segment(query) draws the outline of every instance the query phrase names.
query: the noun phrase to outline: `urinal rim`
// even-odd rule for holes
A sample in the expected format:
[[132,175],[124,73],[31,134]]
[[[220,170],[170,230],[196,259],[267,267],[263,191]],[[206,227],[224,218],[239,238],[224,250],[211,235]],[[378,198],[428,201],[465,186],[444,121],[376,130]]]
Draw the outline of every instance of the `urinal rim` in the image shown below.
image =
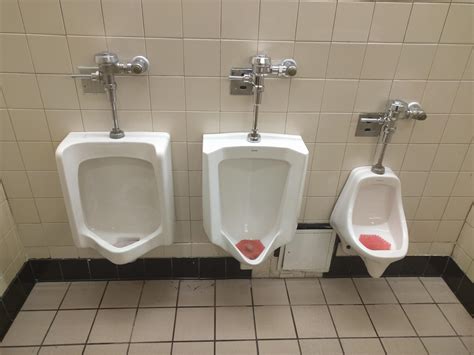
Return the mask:
[[[334,216],[334,210],[331,216],[330,221],[331,226],[335,229],[340,238],[343,238],[346,243],[360,256],[376,260],[389,260],[396,261],[406,256],[408,249],[409,236],[401,196],[401,184],[399,179],[390,168],[386,167],[386,171],[384,175],[378,175],[371,172],[371,166],[364,166],[353,169],[344,188],[350,184],[355,184],[357,180],[356,192],[350,195],[347,202],[348,206],[346,207],[347,213],[344,223],[346,224],[347,233],[342,232],[339,227],[339,223]],[[367,248],[357,239],[354,230],[352,220],[355,202],[360,189],[362,180],[369,179],[378,179],[376,178],[395,181],[397,205],[401,219],[401,229],[403,233],[400,247],[396,249],[386,250],[372,250]],[[357,175],[365,174],[370,173],[371,175],[364,177],[358,177]],[[344,199],[343,192],[340,197]],[[349,239],[346,235],[350,235]]]

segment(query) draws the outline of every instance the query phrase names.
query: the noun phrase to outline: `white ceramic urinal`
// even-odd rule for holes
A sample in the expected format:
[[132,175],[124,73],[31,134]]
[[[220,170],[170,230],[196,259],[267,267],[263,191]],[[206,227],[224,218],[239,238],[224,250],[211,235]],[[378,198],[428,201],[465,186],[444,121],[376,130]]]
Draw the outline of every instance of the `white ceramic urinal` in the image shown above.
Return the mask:
[[408,234],[406,221],[402,203],[401,186],[399,179],[390,168],[385,167],[385,174],[379,175],[372,172],[370,166],[358,167],[352,171],[336,204],[330,218],[330,224],[340,236],[344,251],[349,246],[360,255],[365,263],[369,273],[373,277],[380,277],[388,266],[393,262],[401,259],[406,256],[408,248]]
[[261,141],[257,143],[247,142],[247,133],[229,133],[227,134],[205,134],[203,138],[203,216],[204,228],[210,240],[234,256],[237,260],[252,265],[258,265],[277,248],[291,241],[295,234],[304,186],[304,181],[308,157],[308,151],[300,136],[273,134],[261,134]]
[[78,133],[74,132],[69,134],[57,148],[56,157],[61,184],[74,241],[77,246],[94,248],[105,257],[116,264],[124,264],[132,261],[158,246],[171,244],[173,240],[174,212],[170,143],[170,139],[167,133],[147,133],[130,132],[122,139],[111,139],[108,132],[96,132]]

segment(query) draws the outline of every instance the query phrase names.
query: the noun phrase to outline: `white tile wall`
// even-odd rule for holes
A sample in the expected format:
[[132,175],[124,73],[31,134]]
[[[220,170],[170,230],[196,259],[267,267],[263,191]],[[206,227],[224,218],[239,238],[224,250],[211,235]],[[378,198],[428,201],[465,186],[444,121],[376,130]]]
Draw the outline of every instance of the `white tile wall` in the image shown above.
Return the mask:
[[4,190],[5,189],[0,181],[0,298],[8,286],[22,266],[26,258],[22,244],[19,237],[18,233]]
[[[267,80],[260,126],[262,131],[302,135],[311,152],[301,222],[327,222],[334,203],[352,167],[372,163],[379,148],[375,139],[354,137],[358,112],[383,109],[387,98],[421,101],[430,116],[425,122],[401,122],[387,153],[387,163],[401,176],[406,214],[409,221],[412,253],[450,254],[474,197],[473,188],[473,47],[472,16],[474,5],[471,1],[437,1],[272,0],[0,0],[0,41],[2,50],[0,64],[0,173],[20,235],[29,257],[94,257],[96,253],[86,250],[74,250],[67,223],[54,160],[54,149],[69,131],[108,130],[111,124],[108,103],[104,94],[83,94],[79,83],[68,77],[80,65],[93,65],[93,54],[102,50],[114,51],[124,58],[143,53],[152,60],[149,74],[138,77],[119,77],[119,114],[124,130],[165,131],[171,134],[176,199],[177,245],[153,251],[154,256],[208,256],[222,253],[209,243],[202,230],[201,213],[201,134],[205,133],[249,130],[251,122],[251,97],[229,95],[228,73],[232,66],[245,66],[250,56],[261,50],[276,60],[294,56],[300,65],[297,77],[290,80]],[[469,252],[460,240],[455,250],[457,261]]]
[[470,211],[461,230],[461,225],[458,226],[460,231],[459,238],[456,243],[452,256],[458,265],[466,274],[473,283],[474,281],[474,244],[473,240],[474,236],[474,207],[470,206]]

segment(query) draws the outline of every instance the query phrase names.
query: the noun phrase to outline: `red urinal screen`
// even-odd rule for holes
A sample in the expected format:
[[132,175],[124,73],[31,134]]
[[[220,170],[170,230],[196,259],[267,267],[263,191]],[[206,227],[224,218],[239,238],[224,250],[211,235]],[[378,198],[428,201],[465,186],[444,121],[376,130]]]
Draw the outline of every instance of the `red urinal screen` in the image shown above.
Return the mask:
[[241,252],[241,253],[249,259],[253,260],[257,258],[263,251],[264,250],[264,246],[261,242],[260,240],[245,240],[247,239],[239,241],[236,245],[236,246]]
[[388,242],[378,235],[361,234],[359,238],[360,242],[366,247],[371,250],[390,250],[391,248],[391,243]]

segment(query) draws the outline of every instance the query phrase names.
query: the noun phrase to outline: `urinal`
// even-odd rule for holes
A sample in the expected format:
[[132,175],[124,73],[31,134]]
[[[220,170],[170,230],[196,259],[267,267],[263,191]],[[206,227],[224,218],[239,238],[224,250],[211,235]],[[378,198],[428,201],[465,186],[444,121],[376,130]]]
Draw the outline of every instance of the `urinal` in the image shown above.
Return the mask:
[[252,265],[258,265],[263,261],[277,248],[291,241],[295,234],[304,187],[304,181],[308,157],[308,150],[300,136],[262,133],[260,142],[248,142],[246,133],[227,133],[225,134],[204,134],[203,139],[203,218],[204,228],[211,242],[219,246],[240,261]]
[[121,139],[111,139],[108,132],[72,132],[58,146],[56,154],[59,175],[74,242],[79,247],[95,248],[99,253],[114,263],[119,264],[129,263],[158,246],[171,244],[173,240],[174,214],[173,189],[171,166],[170,138],[167,133],[137,132],[130,132]]
[[370,166],[357,167],[352,171],[337,201],[330,218],[330,223],[341,239],[344,251],[349,247],[362,257],[370,275],[375,278],[379,278],[390,264],[405,257],[408,249],[408,230],[402,203],[401,186],[399,178],[395,175],[391,169],[386,167],[383,175],[373,173]]

